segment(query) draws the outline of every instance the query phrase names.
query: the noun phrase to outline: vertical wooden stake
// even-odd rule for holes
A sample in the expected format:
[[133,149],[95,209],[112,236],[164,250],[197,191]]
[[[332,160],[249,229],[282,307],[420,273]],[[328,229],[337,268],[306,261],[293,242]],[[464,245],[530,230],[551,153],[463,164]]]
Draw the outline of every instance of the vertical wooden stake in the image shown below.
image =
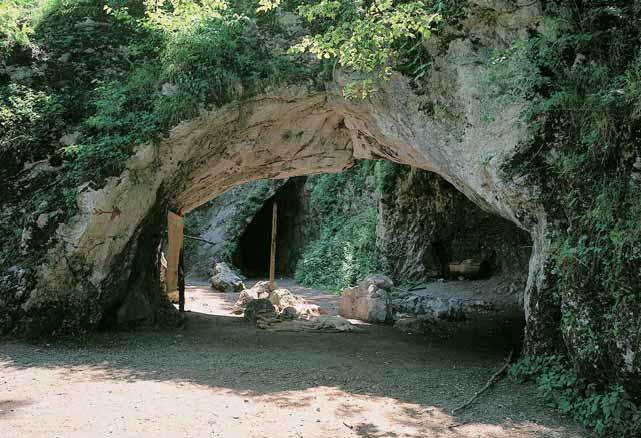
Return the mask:
[[270,290],[275,290],[275,274],[276,252],[276,247],[277,225],[277,204],[278,203],[274,202],[273,207],[272,221],[271,238],[271,244],[270,265],[269,282],[269,286]]
[[185,309],[185,284],[184,261],[184,249],[181,247],[179,259],[178,278],[179,305],[179,311],[184,313]]
[[167,273],[166,277],[167,293],[174,293],[179,289],[178,285],[178,281],[180,266],[180,255],[183,247],[184,225],[183,217],[179,214],[169,211],[167,219],[168,221],[168,241],[167,264]]

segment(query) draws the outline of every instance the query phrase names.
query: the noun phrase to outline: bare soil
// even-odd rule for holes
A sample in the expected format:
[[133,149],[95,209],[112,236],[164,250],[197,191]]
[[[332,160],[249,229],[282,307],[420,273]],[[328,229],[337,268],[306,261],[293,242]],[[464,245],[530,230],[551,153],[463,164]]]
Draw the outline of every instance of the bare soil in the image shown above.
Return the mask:
[[[138,330],[133,332],[101,333],[54,343],[30,343],[12,340],[0,340],[0,434],[1,438],[36,437],[333,437],[583,437],[590,435],[553,412],[537,399],[534,388],[503,379],[466,410],[454,417],[449,412],[477,392],[503,361],[520,326],[510,321],[460,324],[453,330],[425,335],[402,334],[389,326],[365,326],[365,333],[266,332],[228,313],[237,294],[218,294],[196,284],[187,290],[188,323],[179,331]],[[338,301],[329,293],[299,289],[310,301],[330,307]]]

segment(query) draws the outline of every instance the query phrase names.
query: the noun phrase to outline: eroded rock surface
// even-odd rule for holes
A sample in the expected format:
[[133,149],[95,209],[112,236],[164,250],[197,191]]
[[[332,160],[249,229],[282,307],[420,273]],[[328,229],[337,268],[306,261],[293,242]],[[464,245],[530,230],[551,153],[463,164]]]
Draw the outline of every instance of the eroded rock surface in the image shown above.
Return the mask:
[[246,288],[242,280],[227,263],[222,262],[217,264],[216,262],[214,270],[215,274],[211,279],[211,285],[213,289],[222,292],[239,292]]
[[388,294],[393,284],[390,279],[382,275],[374,275],[367,278],[357,287],[343,289],[341,302],[339,308],[339,315],[345,318],[362,320],[372,322],[385,322],[389,316],[389,303]]

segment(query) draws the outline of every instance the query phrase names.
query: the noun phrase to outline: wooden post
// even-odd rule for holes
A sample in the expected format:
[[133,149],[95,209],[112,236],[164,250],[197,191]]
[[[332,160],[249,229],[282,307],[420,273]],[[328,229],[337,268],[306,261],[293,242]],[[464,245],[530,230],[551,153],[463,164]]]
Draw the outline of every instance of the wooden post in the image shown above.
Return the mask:
[[183,246],[184,225],[183,217],[180,215],[170,211],[168,214],[168,241],[167,264],[166,285],[168,294],[175,293],[177,290],[180,294],[178,282],[179,283],[180,260]]
[[275,290],[275,274],[276,252],[276,247],[277,225],[277,204],[278,203],[274,202],[273,207],[272,221],[271,238],[271,244],[270,265],[269,282],[269,286],[270,290]]
[[179,311],[184,313],[185,309],[185,284],[184,261],[184,251],[181,247],[179,259],[178,278],[179,305]]

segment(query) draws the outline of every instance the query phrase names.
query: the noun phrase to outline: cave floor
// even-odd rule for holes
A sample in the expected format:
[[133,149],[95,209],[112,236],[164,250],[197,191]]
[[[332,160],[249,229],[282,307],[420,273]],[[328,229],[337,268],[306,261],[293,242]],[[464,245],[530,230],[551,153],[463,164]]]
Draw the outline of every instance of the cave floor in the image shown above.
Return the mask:
[[[536,396],[534,388],[503,379],[466,410],[454,416],[449,412],[473,395],[502,363],[509,349],[503,334],[507,328],[489,320],[486,326],[465,325],[447,333],[427,335],[407,335],[387,326],[366,326],[366,333],[267,332],[227,313],[233,295],[214,293],[199,285],[191,285],[187,293],[188,322],[181,330],[144,330],[98,333],[51,343],[30,343],[13,340],[0,340],[0,434],[3,438],[26,437],[265,437],[582,437],[590,435],[546,407]],[[310,300],[323,294],[308,290]]]

